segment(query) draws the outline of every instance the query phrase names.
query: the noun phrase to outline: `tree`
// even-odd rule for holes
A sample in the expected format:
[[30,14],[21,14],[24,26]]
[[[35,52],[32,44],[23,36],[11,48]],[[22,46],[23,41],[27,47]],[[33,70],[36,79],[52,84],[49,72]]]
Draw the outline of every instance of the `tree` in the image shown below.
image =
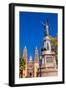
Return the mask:
[[19,60],[19,64],[20,74],[21,79],[23,75],[23,71],[25,68],[25,59],[24,58],[20,58]]
[[55,51],[56,55],[56,63],[58,66],[58,42],[57,37],[55,37],[49,36],[49,37],[51,41],[51,45],[52,51]]

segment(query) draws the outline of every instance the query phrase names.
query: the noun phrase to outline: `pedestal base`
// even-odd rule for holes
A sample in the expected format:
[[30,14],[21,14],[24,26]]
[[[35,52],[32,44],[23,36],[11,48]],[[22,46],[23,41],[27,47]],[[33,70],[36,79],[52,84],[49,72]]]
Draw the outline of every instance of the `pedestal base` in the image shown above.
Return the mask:
[[51,69],[47,68],[44,67],[43,69],[42,67],[38,74],[39,77],[43,77],[52,76],[57,76],[58,75],[58,71],[57,68],[49,68]]

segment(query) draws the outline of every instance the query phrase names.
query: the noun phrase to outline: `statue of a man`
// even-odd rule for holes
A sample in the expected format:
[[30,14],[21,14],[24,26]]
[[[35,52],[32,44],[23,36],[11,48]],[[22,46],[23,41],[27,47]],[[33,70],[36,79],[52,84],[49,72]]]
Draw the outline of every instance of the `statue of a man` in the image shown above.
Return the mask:
[[44,30],[45,36],[48,36],[49,34],[49,26],[48,21],[44,24],[43,22],[42,25],[44,26]]

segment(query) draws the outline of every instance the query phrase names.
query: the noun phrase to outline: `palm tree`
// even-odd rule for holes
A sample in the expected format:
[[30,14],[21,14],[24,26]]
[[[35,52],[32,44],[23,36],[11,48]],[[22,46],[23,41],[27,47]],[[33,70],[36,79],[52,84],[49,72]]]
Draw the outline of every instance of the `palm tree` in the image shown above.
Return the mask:
[[21,79],[23,76],[23,71],[25,68],[25,59],[24,58],[20,58],[19,62],[19,66],[20,74]]

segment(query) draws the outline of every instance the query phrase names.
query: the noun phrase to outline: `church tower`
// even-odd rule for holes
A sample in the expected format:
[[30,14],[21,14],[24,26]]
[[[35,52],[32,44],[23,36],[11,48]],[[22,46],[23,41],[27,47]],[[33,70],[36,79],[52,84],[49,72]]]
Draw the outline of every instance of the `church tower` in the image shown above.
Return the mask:
[[23,50],[23,57],[27,62],[27,50],[26,45]]
[[23,71],[23,77],[27,77],[27,58],[28,60],[27,55],[27,50],[26,45],[23,50],[23,54],[22,57],[25,61],[25,69]]
[[38,59],[39,61],[38,54],[38,50],[36,46],[35,51],[34,62],[34,77],[37,77],[38,67],[39,69],[39,64]]

